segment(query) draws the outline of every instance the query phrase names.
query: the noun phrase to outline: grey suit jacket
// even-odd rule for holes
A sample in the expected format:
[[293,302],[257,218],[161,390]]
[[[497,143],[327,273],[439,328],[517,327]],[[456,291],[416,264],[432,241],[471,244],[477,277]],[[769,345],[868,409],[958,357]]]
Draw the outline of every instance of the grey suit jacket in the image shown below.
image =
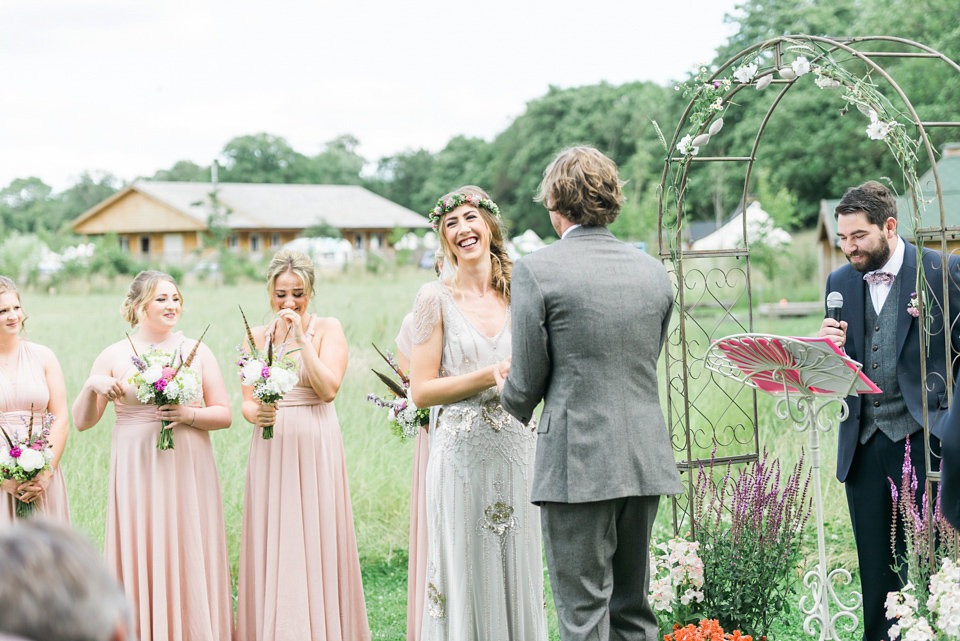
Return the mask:
[[512,364],[502,395],[503,408],[523,422],[528,422],[541,399],[546,399],[540,423],[531,501],[536,502],[582,503],[629,496],[676,494],[682,490],[659,400],[657,363],[667,332],[673,305],[672,287],[663,264],[641,251],[619,241],[604,227],[582,227],[572,230],[566,238],[520,259],[514,267],[511,286],[512,334]]

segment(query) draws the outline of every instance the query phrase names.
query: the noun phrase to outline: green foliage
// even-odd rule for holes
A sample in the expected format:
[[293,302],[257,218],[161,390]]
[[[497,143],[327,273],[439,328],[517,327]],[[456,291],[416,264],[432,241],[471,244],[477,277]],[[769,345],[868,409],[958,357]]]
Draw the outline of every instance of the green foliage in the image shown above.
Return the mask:
[[150,180],[159,181],[186,182],[211,182],[210,166],[204,167],[188,160],[179,160],[170,169],[162,170],[158,170]]
[[353,136],[343,135],[327,143],[323,152],[311,158],[294,150],[284,138],[265,133],[236,137],[226,145],[222,153],[225,160],[223,180],[233,182],[266,183],[334,184],[361,184],[360,172],[365,162],[356,152],[358,141]]
[[696,485],[692,523],[693,537],[700,544],[699,554],[704,565],[703,600],[701,611],[717,618],[724,629],[738,629],[757,638],[769,633],[774,620],[791,607],[791,597],[800,581],[796,571],[802,558],[801,535],[811,509],[811,499],[805,494],[810,480],[810,471],[805,478],[801,475],[802,457],[781,486],[779,460],[768,463],[765,451],[762,458],[734,475],[729,465],[718,481],[712,464],[700,469]]
[[134,275],[146,267],[135,261],[129,253],[122,250],[115,234],[107,234],[102,238],[95,241],[96,249],[89,264],[89,272],[102,275],[108,278],[118,275]]
[[[491,183],[488,189],[517,234],[531,227],[542,237],[552,234],[549,219],[541,204],[532,201],[545,169],[557,152],[566,147],[578,144],[593,144],[623,167],[630,166],[631,196],[636,203],[647,202],[644,195],[658,185],[663,156],[657,135],[650,121],[671,122],[677,118],[669,115],[669,91],[652,83],[637,83],[616,86],[604,84],[568,89],[551,88],[545,96],[528,103],[526,111],[495,139],[491,146]],[[643,228],[643,214],[638,207],[629,213],[623,224],[632,231]],[[636,162],[629,162],[636,155]]]
[[407,150],[396,155],[382,158],[378,161],[375,179],[367,186],[372,190],[389,199],[416,212],[424,214],[431,209],[439,195],[425,194],[424,186],[434,170],[435,156],[425,149]]
[[34,279],[43,253],[44,243],[34,234],[22,234],[18,232],[13,232],[0,243],[0,273],[11,278],[16,282],[22,285]]
[[339,229],[332,225],[321,219],[316,223],[303,231],[302,236],[313,238],[316,237],[341,238],[342,235]]

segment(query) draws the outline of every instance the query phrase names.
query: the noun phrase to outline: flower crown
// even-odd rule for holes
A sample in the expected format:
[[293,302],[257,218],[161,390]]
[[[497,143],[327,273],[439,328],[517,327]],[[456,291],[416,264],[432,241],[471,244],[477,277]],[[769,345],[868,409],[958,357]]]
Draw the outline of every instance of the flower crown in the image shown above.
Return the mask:
[[445,214],[465,204],[469,204],[477,207],[481,207],[492,213],[500,221],[500,211],[498,206],[492,200],[473,194],[458,193],[445,198],[440,198],[435,206],[428,216],[434,230],[437,230],[441,219]]

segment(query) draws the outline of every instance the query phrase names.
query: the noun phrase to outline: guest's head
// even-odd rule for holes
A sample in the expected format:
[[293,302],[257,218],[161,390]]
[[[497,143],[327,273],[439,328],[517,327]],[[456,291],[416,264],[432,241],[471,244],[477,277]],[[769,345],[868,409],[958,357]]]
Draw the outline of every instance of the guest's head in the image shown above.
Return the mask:
[[313,263],[307,255],[301,252],[289,250],[282,250],[274,256],[269,265],[267,275],[267,286],[270,297],[271,307],[275,312],[285,308],[292,309],[302,316],[306,313],[309,302],[314,293],[315,275]]
[[[576,146],[561,151],[546,169],[534,200],[542,203],[551,214],[551,220],[557,214],[571,223],[586,226],[606,226],[612,223],[619,214],[624,198],[616,164],[595,148],[587,146]],[[557,222],[553,221],[555,229]]]
[[886,264],[897,242],[897,209],[895,200],[890,190],[878,182],[870,181],[847,191],[835,209],[835,217],[837,221],[837,236],[842,250],[855,270],[862,272],[868,272],[880,269]]
[[505,235],[498,207],[484,190],[472,185],[466,185],[446,194],[438,200],[436,207],[430,212],[430,218],[437,229],[445,263],[458,268],[461,261],[489,259],[491,267],[491,286],[509,301],[509,284],[513,265],[506,252]]
[[440,278],[444,268],[444,255],[442,247],[438,247],[434,255],[434,266],[436,274]]
[[23,329],[27,317],[21,306],[20,294],[13,280],[5,276],[0,276],[0,331],[16,335]]
[[121,305],[121,314],[134,328],[148,319],[163,325],[175,325],[179,317],[183,302],[183,298],[174,278],[166,273],[154,270],[140,272],[130,284],[126,297]]
[[130,607],[121,588],[106,567],[100,554],[91,543],[64,526],[40,519],[18,523],[0,533],[0,632],[38,641],[120,641],[134,636]]

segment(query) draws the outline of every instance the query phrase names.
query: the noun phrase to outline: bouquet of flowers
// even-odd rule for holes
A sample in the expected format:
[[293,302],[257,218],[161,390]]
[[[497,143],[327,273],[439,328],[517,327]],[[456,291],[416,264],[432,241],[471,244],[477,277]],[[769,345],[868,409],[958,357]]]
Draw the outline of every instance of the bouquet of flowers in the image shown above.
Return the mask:
[[[138,355],[134,346],[134,354],[131,359],[137,371],[128,381],[137,387],[136,396],[143,404],[168,405],[188,405],[202,396],[202,384],[199,374],[190,367],[205,334],[206,329],[185,360],[179,347],[172,354],[152,347],[142,355]],[[170,422],[161,420],[162,427],[158,437],[157,448],[161,450],[174,449],[174,439],[172,430],[168,429]]]
[[385,355],[374,344],[374,348],[400,379],[399,383],[391,378],[379,372],[372,370],[388,388],[393,395],[393,398],[383,398],[373,394],[368,394],[367,400],[386,410],[393,433],[403,440],[415,437],[419,429],[429,424],[429,409],[417,408],[412,399],[409,391],[410,383],[409,379],[397,365],[392,355],[388,351]]
[[[253,396],[264,404],[275,405],[291,390],[295,387],[299,380],[296,361],[289,356],[297,350],[285,351],[287,342],[281,343],[275,351],[272,342],[272,337],[268,336],[265,351],[257,350],[249,324],[241,309],[250,349],[249,353],[243,349],[242,345],[238,346],[241,356],[237,362],[240,372],[242,385],[253,385]],[[272,439],[274,435],[273,425],[262,428],[262,439]]]
[[[53,455],[51,446],[49,442],[50,428],[56,417],[50,413],[45,413],[38,431],[34,434],[34,415],[32,405],[29,420],[23,418],[27,433],[23,436],[17,436],[16,431],[3,419],[10,431],[0,426],[0,432],[3,436],[3,440],[0,444],[0,476],[4,479],[14,479],[20,482],[30,481],[49,468]],[[34,512],[37,502],[25,503],[17,498],[15,504],[17,518],[26,518]]]
[[651,600],[654,609],[660,612],[670,612],[669,617],[664,617],[668,622],[684,625],[698,620],[696,604],[704,601],[704,565],[698,554],[699,542],[693,542],[680,538],[675,538],[655,546],[663,552],[656,556],[651,555],[651,571],[653,578]]

